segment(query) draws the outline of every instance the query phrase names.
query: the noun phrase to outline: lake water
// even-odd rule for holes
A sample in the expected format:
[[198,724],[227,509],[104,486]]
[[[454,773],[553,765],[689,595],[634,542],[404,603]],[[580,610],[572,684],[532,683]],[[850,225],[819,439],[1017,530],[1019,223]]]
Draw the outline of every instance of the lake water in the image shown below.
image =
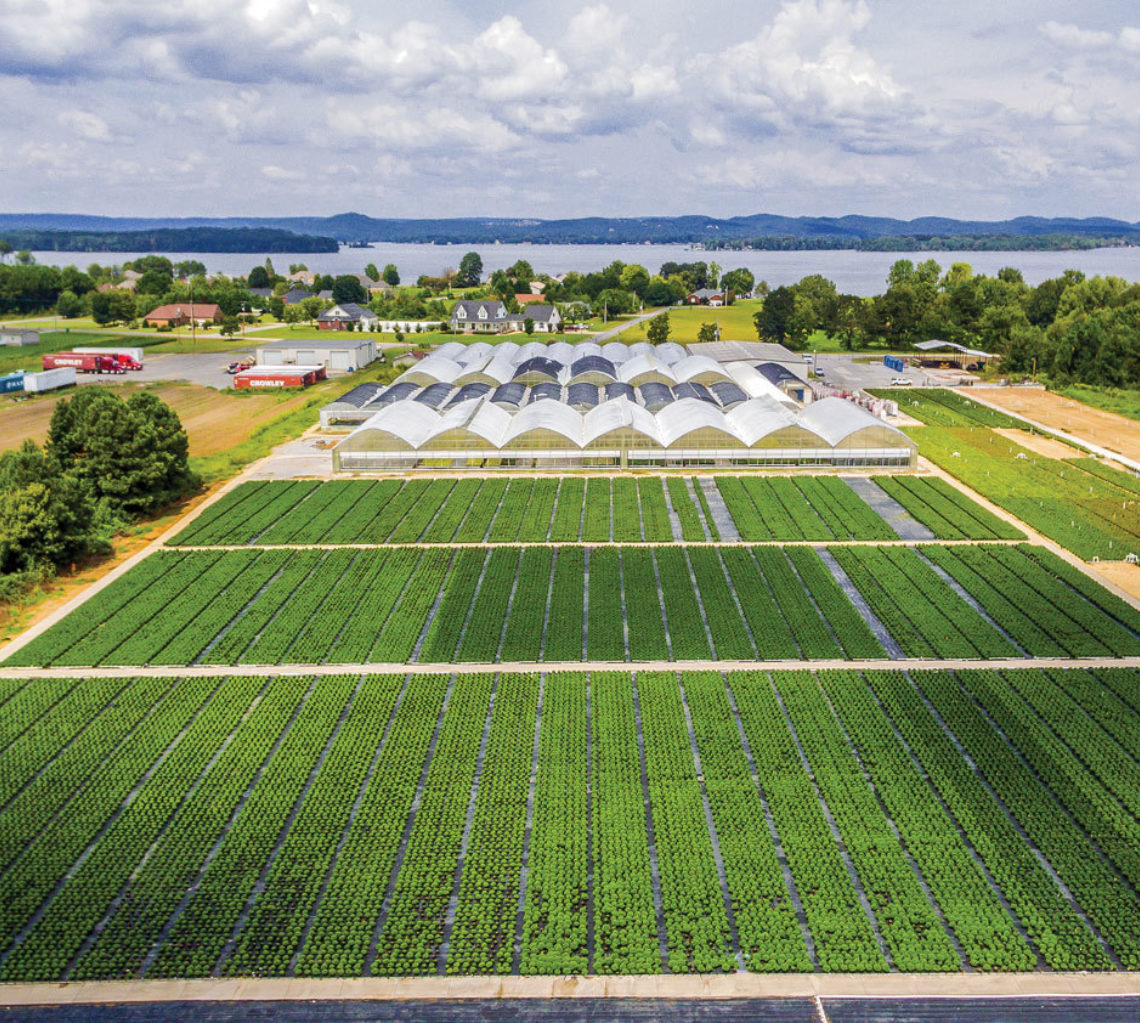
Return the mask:
[[[536,271],[554,275],[570,271],[588,272],[603,268],[614,260],[641,264],[655,274],[664,262],[716,261],[723,269],[745,266],[772,287],[794,283],[815,272],[833,280],[841,292],[866,295],[883,292],[889,268],[897,259],[908,258],[918,262],[933,257],[944,269],[954,262],[968,262],[976,272],[993,275],[1004,266],[1019,268],[1031,286],[1073,268],[1090,275],[1116,275],[1132,281],[1140,281],[1140,247],[1044,252],[883,253],[840,250],[773,252],[702,251],[683,245],[450,245],[377,243],[365,249],[342,247],[338,253],[270,255],[276,271],[285,273],[291,263],[305,263],[312,271],[331,274],[360,273],[370,261],[382,269],[387,263],[396,263],[404,283],[413,283],[421,274],[438,275],[447,268],[456,268],[464,253],[472,249],[481,255],[485,273],[510,265],[525,258]],[[162,253],[175,262],[186,259],[199,259],[212,272],[243,276],[266,259],[265,254]],[[120,264],[145,254],[139,253],[35,252],[37,262],[52,265]]]

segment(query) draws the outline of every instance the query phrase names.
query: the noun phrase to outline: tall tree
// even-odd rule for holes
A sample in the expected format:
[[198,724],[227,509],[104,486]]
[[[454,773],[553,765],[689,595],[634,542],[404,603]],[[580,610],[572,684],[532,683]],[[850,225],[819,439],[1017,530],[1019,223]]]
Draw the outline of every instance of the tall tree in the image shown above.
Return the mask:
[[475,287],[481,282],[483,271],[483,261],[477,252],[472,251],[465,254],[460,262],[456,277],[456,284],[460,287]]

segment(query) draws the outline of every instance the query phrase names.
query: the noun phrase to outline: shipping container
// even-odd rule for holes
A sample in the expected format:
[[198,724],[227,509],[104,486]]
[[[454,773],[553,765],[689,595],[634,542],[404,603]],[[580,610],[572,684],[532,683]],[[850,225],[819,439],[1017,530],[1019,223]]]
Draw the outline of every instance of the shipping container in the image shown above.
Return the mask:
[[77,371],[73,366],[48,370],[40,373],[25,373],[24,378],[24,391],[38,393],[76,384],[77,380]]
[[85,354],[69,351],[41,355],[41,361],[44,370],[63,368],[72,368],[79,372],[90,373],[122,373],[126,371],[113,355]]
[[24,390],[24,371],[19,371],[0,378],[0,393],[5,393],[20,392]]
[[234,385],[236,389],[306,387],[326,378],[326,368],[322,366],[283,366],[279,367],[258,367],[239,372],[234,378]]

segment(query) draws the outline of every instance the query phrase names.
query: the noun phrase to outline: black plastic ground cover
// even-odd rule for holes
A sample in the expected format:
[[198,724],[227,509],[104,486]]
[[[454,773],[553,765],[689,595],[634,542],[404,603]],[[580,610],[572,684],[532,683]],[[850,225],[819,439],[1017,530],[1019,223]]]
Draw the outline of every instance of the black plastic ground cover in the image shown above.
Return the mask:
[[559,999],[369,1002],[364,1001],[280,1002],[184,1002],[26,1007],[0,1007],[0,1020],[27,1023],[147,1023],[267,1021],[274,1023],[519,1023],[526,1020],[541,1023],[798,1023],[984,1023],[1131,1023],[1140,1018],[1140,996],[1093,998],[974,998],[794,999],[666,1000]]

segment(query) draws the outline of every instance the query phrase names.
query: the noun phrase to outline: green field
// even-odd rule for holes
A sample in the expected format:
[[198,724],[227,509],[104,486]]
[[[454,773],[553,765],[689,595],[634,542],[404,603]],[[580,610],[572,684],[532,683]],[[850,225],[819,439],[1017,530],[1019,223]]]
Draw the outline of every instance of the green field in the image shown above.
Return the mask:
[[7,665],[327,664],[849,659],[884,658],[887,652],[843,589],[846,580],[854,586],[905,658],[1084,657],[1140,656],[1140,612],[1039,547],[995,545],[927,546],[745,546],[549,547],[510,546],[160,551],[98,593],[78,610],[8,658]]
[[[709,503],[709,494],[720,501],[738,537],[746,541],[896,540],[896,531],[838,476],[720,476],[714,481],[680,477],[452,479],[311,482],[264,481],[243,484],[226,494],[170,542],[175,546],[358,544],[400,543],[687,542],[725,539]],[[918,477],[874,477],[882,488],[931,530],[933,539],[1020,539],[1023,535],[941,481]]]
[[973,489],[1084,559],[1122,560],[1130,553],[1140,554],[1140,501],[1134,477],[1107,469],[1090,459],[1059,460],[1043,456],[985,428],[925,426],[908,431],[919,443],[920,453]]
[[0,760],[0,978],[10,981],[222,976],[786,972],[1135,969],[1140,967],[1140,779],[1140,727],[1134,671],[1020,671],[638,673],[40,679],[2,682],[4,748]]

